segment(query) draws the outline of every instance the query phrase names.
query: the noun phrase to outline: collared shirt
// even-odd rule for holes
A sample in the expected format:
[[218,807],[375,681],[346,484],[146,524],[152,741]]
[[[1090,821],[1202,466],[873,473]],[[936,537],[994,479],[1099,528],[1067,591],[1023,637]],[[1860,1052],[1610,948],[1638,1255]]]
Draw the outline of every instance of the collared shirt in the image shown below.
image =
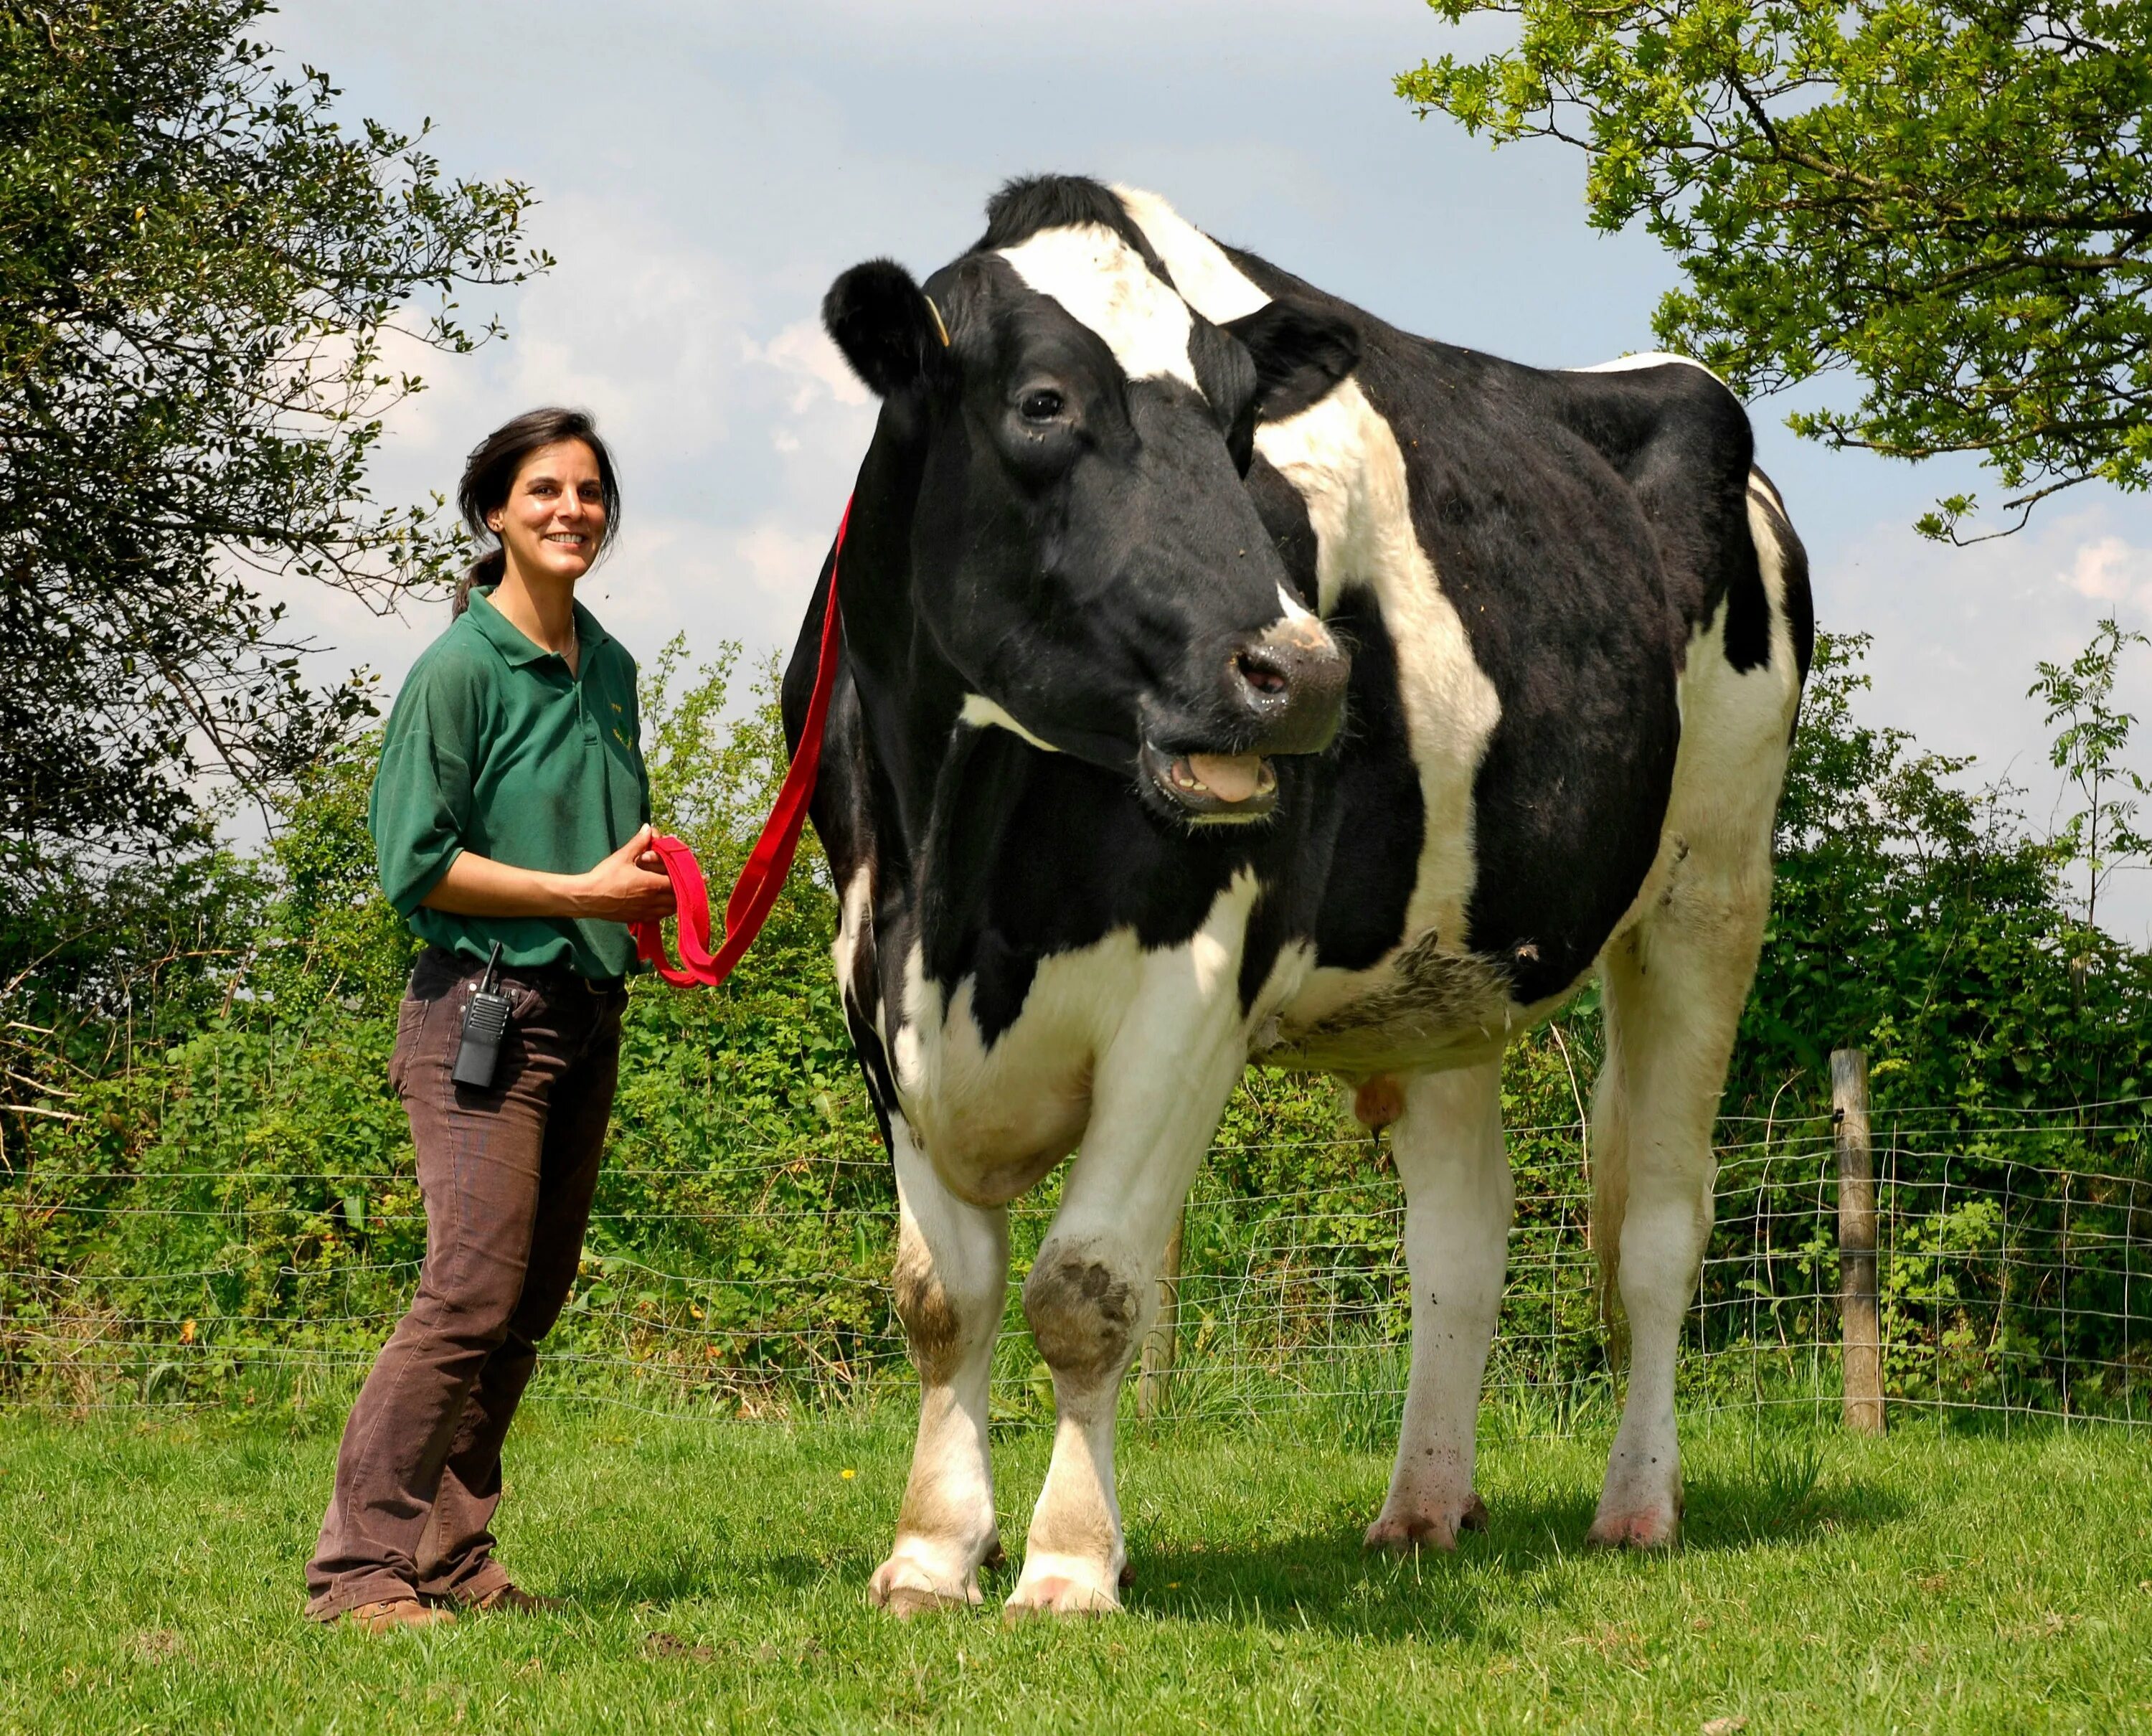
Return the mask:
[[647,778],[640,750],[635,662],[580,603],[573,610],[580,657],[574,674],[563,657],[535,645],[493,606],[489,591],[472,590],[467,611],[417,659],[392,709],[368,809],[381,886],[419,937],[481,962],[498,940],[504,965],[527,969],[560,965],[594,981],[621,978],[634,964],[633,939],[625,924],[592,918],[466,916],[429,909],[420,903],[464,850],[521,868],[571,874],[585,871],[626,843],[650,815]]

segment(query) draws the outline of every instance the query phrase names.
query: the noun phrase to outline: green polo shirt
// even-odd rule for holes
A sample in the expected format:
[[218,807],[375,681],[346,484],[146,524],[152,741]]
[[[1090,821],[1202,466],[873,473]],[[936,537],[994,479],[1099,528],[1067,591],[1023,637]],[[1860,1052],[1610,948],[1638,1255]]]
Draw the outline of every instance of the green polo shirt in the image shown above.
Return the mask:
[[626,843],[650,815],[647,778],[640,751],[635,662],[580,603],[573,610],[580,649],[578,672],[571,676],[566,658],[537,647],[494,607],[489,591],[473,590],[467,611],[417,659],[391,711],[368,810],[383,891],[421,938],[480,962],[497,939],[505,964],[527,968],[561,965],[593,980],[620,978],[634,964],[634,944],[626,925],[597,919],[479,917],[449,915],[420,904],[464,850],[519,867],[564,873],[583,872]]

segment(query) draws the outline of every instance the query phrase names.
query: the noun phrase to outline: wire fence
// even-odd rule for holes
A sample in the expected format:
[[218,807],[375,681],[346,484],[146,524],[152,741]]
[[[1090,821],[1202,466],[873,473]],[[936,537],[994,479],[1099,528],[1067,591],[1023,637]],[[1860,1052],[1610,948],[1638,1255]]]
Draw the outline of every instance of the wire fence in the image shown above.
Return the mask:
[[[403,1173],[187,1166],[127,1176],[45,1168],[0,1189],[0,1404],[99,1409],[203,1404],[341,1405],[409,1300],[424,1224],[407,1160]],[[1967,1418],[2152,1420],[2152,1185],[2140,1160],[2149,1099],[2044,1114],[1880,1111],[1873,1120],[1884,1389],[1890,1405]],[[906,1389],[911,1369],[885,1282],[896,1212],[885,1167],[864,1156],[735,1147],[720,1164],[622,1165],[606,1174],[581,1275],[543,1359],[537,1392],[643,1409],[713,1416],[786,1414],[872,1402]],[[1186,1209],[1174,1371],[1153,1394],[1160,1417],[1212,1425],[1295,1409],[1349,1437],[1378,1442],[1394,1427],[1408,1365],[1408,1289],[1401,1253],[1403,1198],[1379,1144],[1364,1137],[1216,1151]],[[1680,1378],[1689,1408],[1808,1406],[1835,1412],[1840,1383],[1836,1170],[1829,1118],[1723,1123],[1714,1227],[1686,1337]],[[1619,1383],[1595,1309],[1585,1140],[1573,1125],[1511,1129],[1518,1204],[1488,1395],[1515,1428],[1562,1433],[1611,1410]],[[1051,1415],[1051,1384],[1023,1327],[1018,1288],[1055,1203],[1052,1185],[1013,1207],[1010,1307],[994,1369],[995,1421],[1018,1427]],[[1313,1175],[1311,1185],[1251,1190],[1231,1177]],[[631,1226],[644,1253],[621,1251]],[[655,1226],[667,1256],[647,1254]]]

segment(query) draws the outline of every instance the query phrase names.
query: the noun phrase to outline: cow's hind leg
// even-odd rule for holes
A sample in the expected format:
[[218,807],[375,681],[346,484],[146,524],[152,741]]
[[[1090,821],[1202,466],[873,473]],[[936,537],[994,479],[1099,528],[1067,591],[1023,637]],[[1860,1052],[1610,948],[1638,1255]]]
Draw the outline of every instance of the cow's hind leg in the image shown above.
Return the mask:
[[1392,1127],[1392,1151],[1408,1199],[1404,1238],[1412,1292],[1411,1369],[1397,1455],[1387,1500],[1365,1537],[1368,1548],[1454,1548],[1459,1530],[1484,1528],[1487,1517],[1474,1487],[1476,1425],[1483,1378],[1501,1298],[1514,1188],[1500,1124],[1500,1059],[1473,1068],[1413,1077],[1404,1084],[1403,1115]]
[[1590,1541],[1606,1546],[1664,1546],[1677,1541],[1683,1503],[1673,1393],[1680,1332],[1696,1291],[1713,1216],[1714,1121],[1738,1020],[1755,965],[1768,903],[1769,859],[1759,845],[1748,860],[1719,873],[1700,850],[1677,867],[1665,896],[1603,956],[1607,1049],[1594,1103],[1595,1241],[1625,1316],[1628,1343],[1627,1393]]
[[900,1239],[894,1272],[894,1301],[921,1383],[921,1409],[915,1452],[891,1553],[871,1578],[872,1601],[900,1616],[981,1602],[977,1570],[997,1546],[997,1532],[988,1439],[988,1388],[994,1343],[1005,1306],[1007,1256],[1007,1211],[968,1205],[943,1185],[900,1118],[892,1118],[891,1139],[900,1198]]

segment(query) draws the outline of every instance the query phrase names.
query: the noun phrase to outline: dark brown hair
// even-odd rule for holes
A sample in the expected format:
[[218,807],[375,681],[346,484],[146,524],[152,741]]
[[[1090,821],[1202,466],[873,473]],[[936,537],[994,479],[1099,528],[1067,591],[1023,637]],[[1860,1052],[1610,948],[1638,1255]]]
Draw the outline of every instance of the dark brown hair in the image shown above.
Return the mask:
[[[568,439],[580,440],[591,451],[598,472],[606,520],[599,546],[600,553],[612,541],[617,527],[621,500],[610,451],[596,430],[594,419],[587,411],[548,406],[525,413],[496,429],[470,452],[457,490],[457,504],[468,530],[482,543],[494,536],[486,522],[488,515],[505,505],[522,463],[536,449]],[[453,613],[459,616],[466,609],[470,588],[495,585],[505,573],[505,553],[496,539],[468,568],[456,587]]]

